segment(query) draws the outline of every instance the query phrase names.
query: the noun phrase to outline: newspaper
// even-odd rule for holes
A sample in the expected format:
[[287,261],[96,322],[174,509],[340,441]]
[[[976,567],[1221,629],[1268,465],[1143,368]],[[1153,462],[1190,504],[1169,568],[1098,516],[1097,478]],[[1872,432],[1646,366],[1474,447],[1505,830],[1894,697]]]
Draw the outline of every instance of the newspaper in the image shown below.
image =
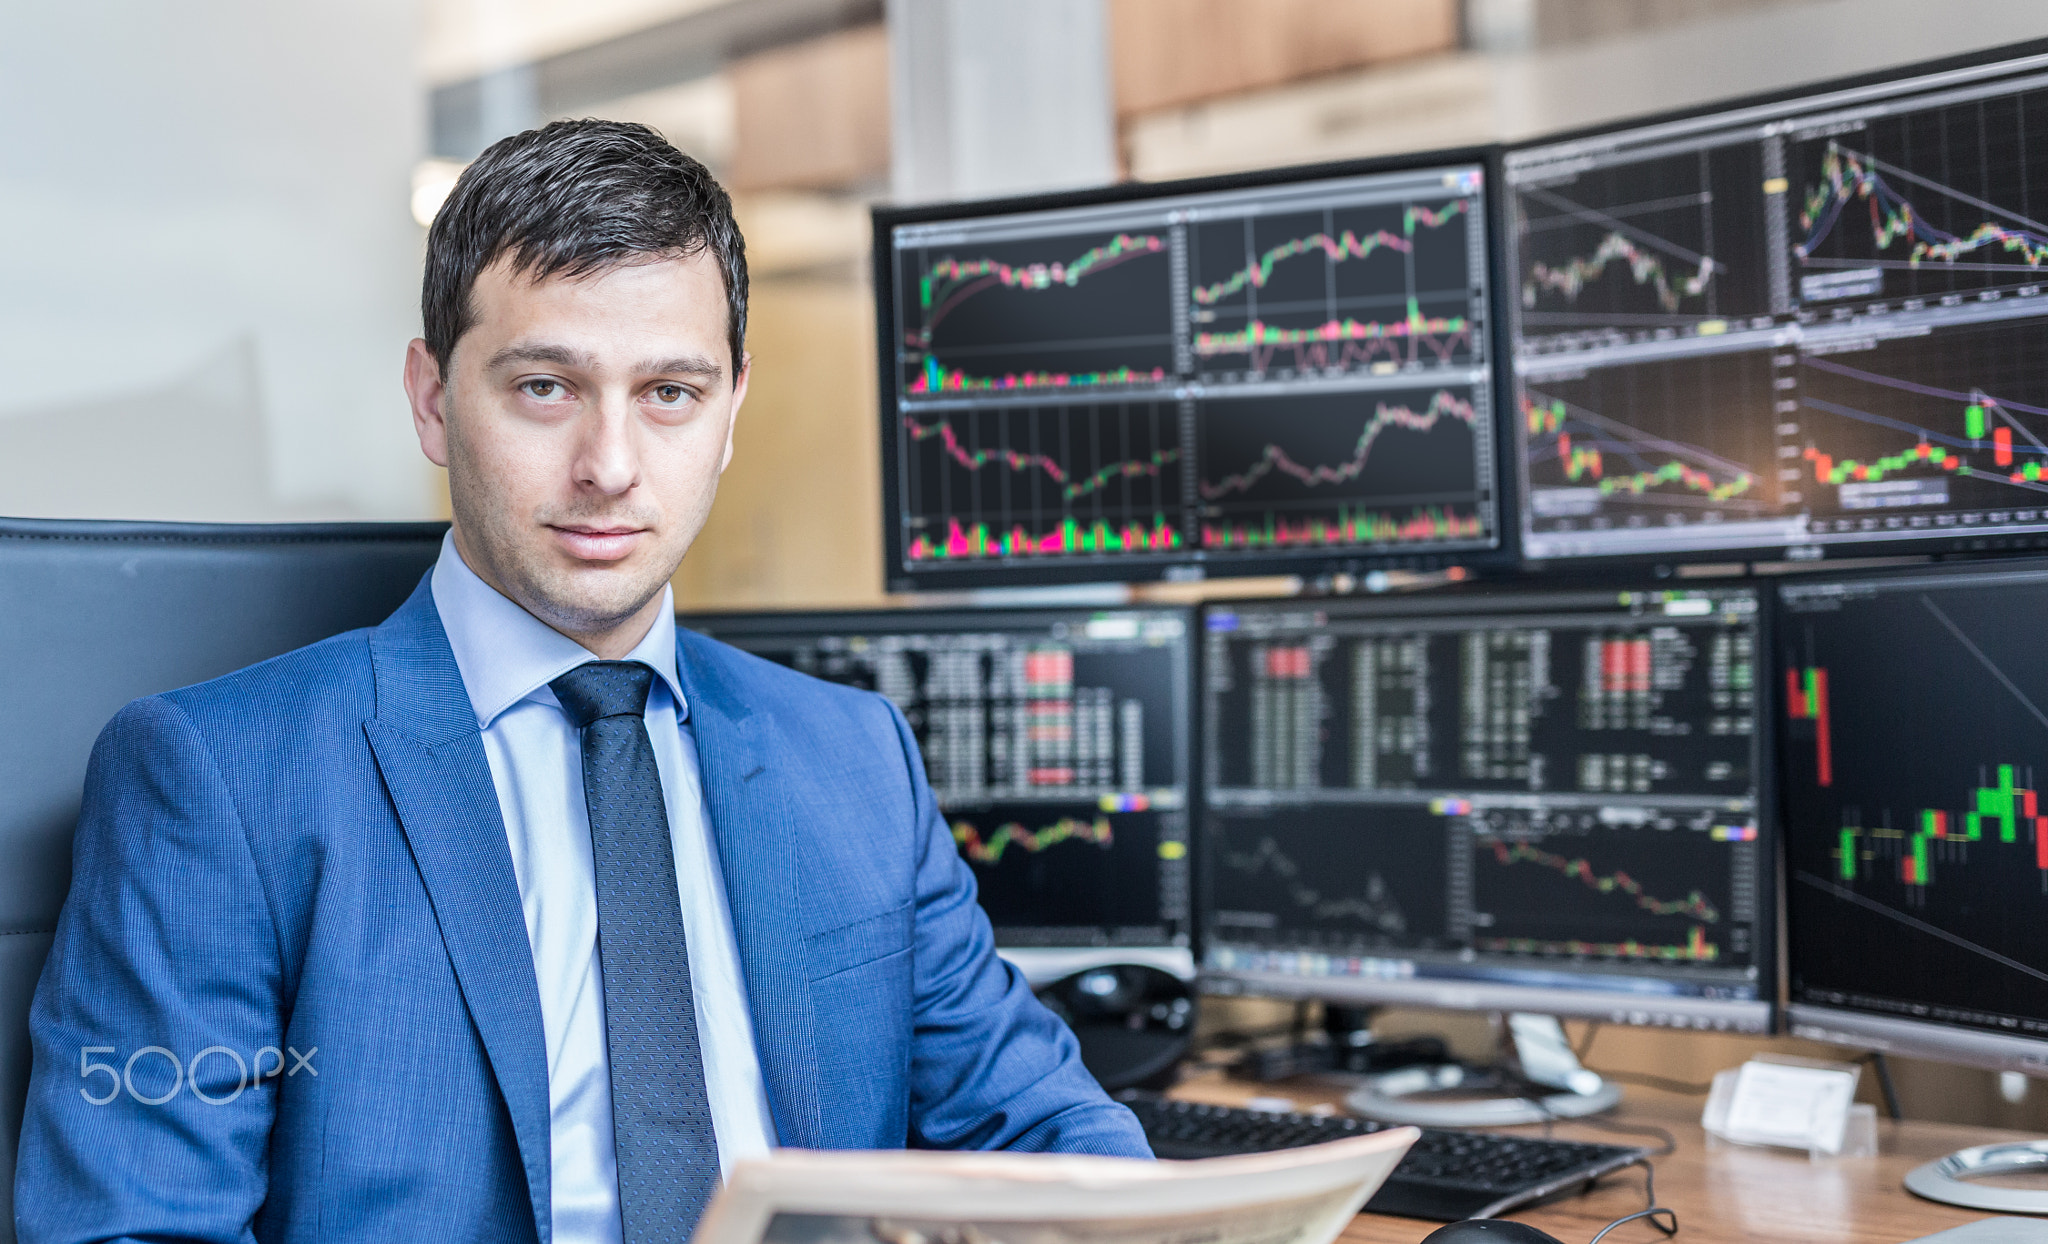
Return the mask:
[[1330,1244],[1397,1164],[1419,1131],[1403,1128],[1291,1150],[1181,1162],[1049,1154],[778,1151],[767,1159],[738,1163],[699,1224],[692,1244]]

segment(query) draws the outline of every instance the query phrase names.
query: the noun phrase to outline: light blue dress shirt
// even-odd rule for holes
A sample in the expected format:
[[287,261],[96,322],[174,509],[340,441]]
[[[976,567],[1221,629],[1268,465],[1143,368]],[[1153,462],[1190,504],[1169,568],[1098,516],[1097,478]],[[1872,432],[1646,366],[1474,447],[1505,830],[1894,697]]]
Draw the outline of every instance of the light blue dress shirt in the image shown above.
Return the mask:
[[[560,1244],[616,1244],[621,1238],[592,852],[582,778],[580,738],[547,684],[596,656],[486,584],[464,563],[449,535],[432,574],[432,594],[477,719],[506,829],[536,972],[549,1067],[553,1238]],[[667,589],[651,630],[625,659],[644,662],[657,673],[644,715],[667,805],[708,1095],[723,1168],[769,1151],[774,1135],[727,900],[701,788],[697,756],[677,671],[672,593]]]

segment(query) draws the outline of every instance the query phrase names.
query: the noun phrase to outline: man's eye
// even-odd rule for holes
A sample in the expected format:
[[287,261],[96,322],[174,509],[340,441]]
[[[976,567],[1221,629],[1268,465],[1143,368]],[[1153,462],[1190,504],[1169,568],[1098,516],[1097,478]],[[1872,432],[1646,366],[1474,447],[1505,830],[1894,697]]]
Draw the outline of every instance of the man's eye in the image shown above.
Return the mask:
[[562,395],[563,387],[560,382],[552,379],[534,379],[522,383],[521,387],[528,395],[540,400],[549,400],[557,398]]
[[652,392],[656,399],[662,403],[672,405],[679,404],[688,397],[688,392],[683,386],[674,384],[656,385]]

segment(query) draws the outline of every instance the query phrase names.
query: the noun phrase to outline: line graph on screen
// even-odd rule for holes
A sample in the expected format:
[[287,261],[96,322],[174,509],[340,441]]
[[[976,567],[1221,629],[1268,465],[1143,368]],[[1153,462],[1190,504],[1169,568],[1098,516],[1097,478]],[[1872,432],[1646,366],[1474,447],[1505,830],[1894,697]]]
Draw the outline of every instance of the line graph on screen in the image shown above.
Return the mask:
[[1701,500],[1718,504],[1744,503],[1763,482],[1759,472],[1697,444],[1655,434],[1564,399],[1527,387],[1519,402],[1528,440],[1532,487],[1546,480],[1595,489],[1602,498],[1621,496],[1658,499],[1683,506]]
[[999,242],[961,249],[909,249],[898,252],[901,389],[910,399],[1156,386],[1167,381],[1175,367],[1168,238],[1156,232],[1120,232]]
[[1592,204],[1543,188],[1524,189],[1523,200],[1550,208],[1550,214],[1525,223],[1525,247],[1531,254],[1520,286],[1524,309],[1630,322],[1716,316],[1715,282],[1728,266],[1711,254],[1714,191],[1703,184],[1685,193],[1663,194],[1640,201]]
[[1788,168],[1793,178],[1792,258],[1803,303],[1844,307],[1871,300],[2019,293],[2038,285],[2048,261],[2048,224],[2042,211],[2048,188],[2038,157],[2048,94],[2035,89],[1996,98],[1885,112],[1853,128],[1815,134],[1788,144]]
[[[1817,183],[1809,189],[1798,219],[1805,236],[1794,248],[1801,261],[1815,258],[1838,228],[1847,229],[1844,218],[1854,204],[1868,207],[1868,237],[1843,238],[1844,246],[1868,244],[1871,265],[1916,269],[1937,264],[1954,269],[1967,262],[1979,270],[2038,270],[2048,258],[2048,226],[1957,189],[1922,177],[1877,157],[1830,141],[1822,159]],[[1943,227],[1893,183],[1913,186],[1923,200],[1937,196],[1951,211],[1985,217],[1960,232]]]
[[1198,378],[1222,381],[1302,374],[1340,375],[1389,369],[1457,366],[1477,357],[1472,239],[1478,200],[1470,197],[1438,198],[1205,220],[1187,226],[1191,342]]
[[1485,434],[1485,418],[1470,389],[1449,386],[1376,395],[1368,393],[1298,394],[1287,397],[1223,399],[1203,402],[1198,419],[1201,459],[1196,486],[1203,547],[1218,550],[1425,543],[1472,539],[1483,534],[1484,487],[1476,469],[1475,448]]
[[905,555],[912,561],[961,561],[1110,553],[1169,552],[1186,546],[1180,526],[1172,517],[1184,509],[1179,415],[1173,402],[1127,401],[1064,405],[1003,406],[922,414],[914,410],[900,417],[899,449],[906,507],[903,531]]

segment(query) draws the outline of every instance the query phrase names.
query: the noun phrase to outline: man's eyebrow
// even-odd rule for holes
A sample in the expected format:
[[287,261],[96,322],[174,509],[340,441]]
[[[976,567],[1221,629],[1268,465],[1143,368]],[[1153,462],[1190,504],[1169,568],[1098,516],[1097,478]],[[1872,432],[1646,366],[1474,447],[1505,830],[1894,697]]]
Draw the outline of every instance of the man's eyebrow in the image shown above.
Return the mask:
[[586,353],[563,346],[546,344],[515,344],[500,349],[486,364],[486,371],[494,371],[511,364],[544,363],[571,369],[589,370],[594,364],[594,359]]
[[659,374],[700,376],[717,378],[724,374],[724,368],[716,361],[701,355],[683,355],[661,359],[651,360],[639,364],[636,370],[641,375]]

